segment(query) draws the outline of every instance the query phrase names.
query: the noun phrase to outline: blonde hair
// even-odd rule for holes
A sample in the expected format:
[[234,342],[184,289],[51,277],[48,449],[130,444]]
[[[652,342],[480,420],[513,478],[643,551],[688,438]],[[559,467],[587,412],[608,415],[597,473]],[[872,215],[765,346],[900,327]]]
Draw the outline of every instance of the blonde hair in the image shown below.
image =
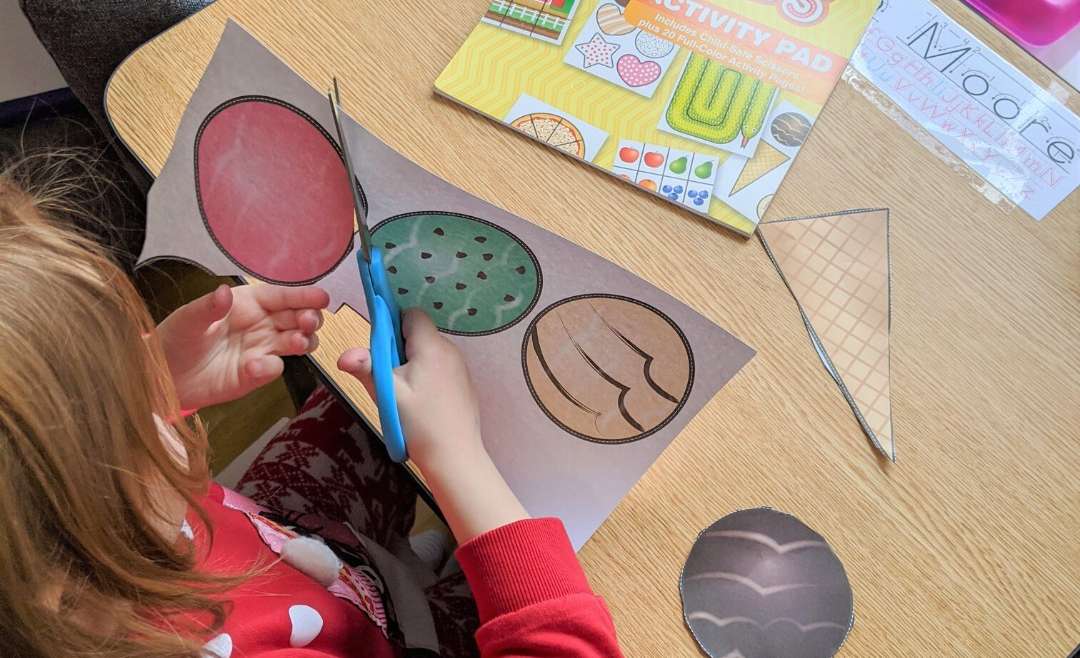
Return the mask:
[[[198,656],[198,646],[221,627],[226,611],[213,595],[224,590],[222,581],[195,571],[192,545],[164,537],[157,531],[166,515],[152,494],[154,487],[174,489],[202,516],[196,500],[205,493],[209,478],[206,435],[197,421],[184,423],[151,316],[129,279],[93,241],[59,223],[78,211],[65,201],[66,194],[87,184],[64,176],[63,155],[27,157],[0,171],[0,618],[0,648],[6,656]],[[161,439],[161,420],[166,419],[188,459],[180,461]]]

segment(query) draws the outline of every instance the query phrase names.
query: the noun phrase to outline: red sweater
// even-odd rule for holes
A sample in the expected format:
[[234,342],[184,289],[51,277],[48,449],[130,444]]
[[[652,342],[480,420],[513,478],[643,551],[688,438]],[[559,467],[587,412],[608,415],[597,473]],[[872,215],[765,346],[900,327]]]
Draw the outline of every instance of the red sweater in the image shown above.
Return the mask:
[[[204,571],[232,575],[273,562],[273,566],[229,592],[230,612],[222,633],[206,644],[224,658],[381,658],[401,655],[385,636],[382,604],[370,581],[361,572],[347,572],[329,589],[276,557],[284,536],[272,523],[262,521],[250,500],[215,485],[202,503],[214,527],[213,542],[207,541],[207,531],[191,517],[183,532],[194,537]],[[456,554],[474,594],[482,623],[476,637],[483,658],[522,657],[591,658],[621,656],[612,620],[602,600],[592,593],[559,519],[530,519],[492,530],[459,547]]]

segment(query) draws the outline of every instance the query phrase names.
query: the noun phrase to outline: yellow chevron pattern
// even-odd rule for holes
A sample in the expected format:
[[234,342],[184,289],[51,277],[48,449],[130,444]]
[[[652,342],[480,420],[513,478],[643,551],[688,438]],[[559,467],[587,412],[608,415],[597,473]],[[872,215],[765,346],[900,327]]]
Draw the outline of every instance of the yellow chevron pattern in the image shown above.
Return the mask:
[[[702,150],[700,144],[657,129],[657,125],[688,55],[684,50],[674,59],[651,99],[619,90],[611,83],[562,63],[566,53],[586,30],[592,30],[590,23],[597,5],[612,0],[582,0],[562,46],[557,46],[481,23],[475,28],[436,81],[435,86],[442,93],[484,114],[502,120],[521,94],[528,94],[608,132],[610,136],[592,162],[606,168],[613,163],[618,142],[623,139],[652,143],[693,152]],[[807,42],[818,43],[835,51],[847,40],[858,39],[879,0],[830,0],[828,19],[822,24],[798,30],[781,16],[775,5],[755,0],[725,0],[738,12],[754,20],[794,33]],[[751,234],[757,226],[715,198],[708,213],[716,221],[745,234]],[[788,100],[814,118],[821,107],[783,92],[777,103]],[[729,155],[719,151],[721,166]]]
[[[588,1],[578,11],[578,18],[561,48],[484,24],[479,24],[436,81],[435,86],[441,92],[483,113],[502,120],[522,92],[538,98],[608,132],[610,136],[594,159],[595,164],[606,167],[613,163],[618,140],[627,139],[659,144],[690,151],[700,150],[700,145],[656,129],[658,118],[682,67],[686,54],[679,54],[651,100],[631,93],[612,93],[613,87],[610,83],[564,64],[565,48],[572,47],[584,21],[580,19],[590,16],[597,3]],[[745,234],[753,233],[756,225],[721,203],[712,203],[710,215],[717,221]]]

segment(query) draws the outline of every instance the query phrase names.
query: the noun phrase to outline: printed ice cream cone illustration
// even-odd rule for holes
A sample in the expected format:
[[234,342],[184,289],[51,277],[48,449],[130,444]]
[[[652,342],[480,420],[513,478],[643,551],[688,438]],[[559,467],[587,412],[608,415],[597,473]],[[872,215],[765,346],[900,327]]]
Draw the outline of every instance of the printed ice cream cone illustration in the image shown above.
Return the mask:
[[789,157],[765,141],[761,141],[757,153],[748,161],[739,175],[729,195],[736,194],[748,186],[787,162]]

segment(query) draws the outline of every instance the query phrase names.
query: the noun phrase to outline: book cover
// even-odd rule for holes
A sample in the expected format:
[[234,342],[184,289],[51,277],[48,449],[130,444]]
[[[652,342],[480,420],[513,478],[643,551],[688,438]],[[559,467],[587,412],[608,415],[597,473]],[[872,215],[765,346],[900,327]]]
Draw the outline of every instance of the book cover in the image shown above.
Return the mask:
[[482,19],[434,84],[441,94],[566,153],[743,234],[753,234],[879,4],[873,0],[492,0]]

